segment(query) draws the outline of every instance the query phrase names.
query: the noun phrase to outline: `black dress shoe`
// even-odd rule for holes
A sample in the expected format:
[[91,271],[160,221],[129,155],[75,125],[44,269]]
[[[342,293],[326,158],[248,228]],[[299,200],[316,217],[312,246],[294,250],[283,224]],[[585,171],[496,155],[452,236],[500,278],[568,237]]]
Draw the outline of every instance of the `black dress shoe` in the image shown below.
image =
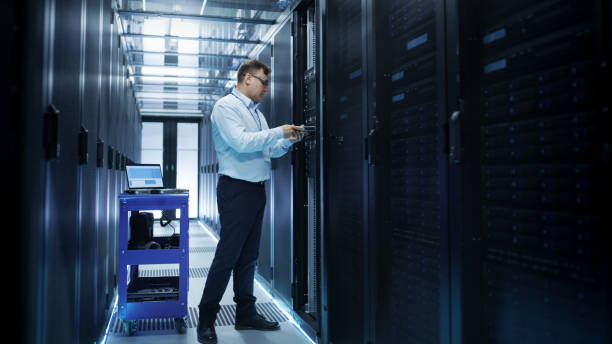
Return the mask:
[[197,336],[198,342],[205,344],[216,344],[217,342],[217,338],[216,333],[214,327],[214,325],[207,327],[206,327],[202,329],[198,324],[197,331]]
[[254,316],[246,319],[240,320],[236,320],[235,329],[238,330],[254,329],[255,330],[268,331],[279,330],[280,327],[278,322],[271,321],[267,321],[262,315],[257,314]]

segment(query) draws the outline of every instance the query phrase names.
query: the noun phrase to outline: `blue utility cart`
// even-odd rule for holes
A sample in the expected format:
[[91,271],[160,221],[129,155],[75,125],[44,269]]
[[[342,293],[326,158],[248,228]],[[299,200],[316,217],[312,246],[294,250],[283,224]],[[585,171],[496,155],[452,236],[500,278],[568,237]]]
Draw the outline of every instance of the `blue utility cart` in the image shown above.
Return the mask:
[[[187,325],[186,321],[188,305],[188,269],[189,265],[188,230],[189,226],[188,205],[189,193],[169,194],[129,194],[121,193],[119,197],[120,212],[119,217],[118,260],[118,316],[123,322],[123,330],[126,335],[132,335],[136,329],[137,320],[155,318],[174,318],[176,328],[179,333],[184,333]],[[178,247],[155,249],[128,249],[129,217],[127,212],[145,210],[164,210],[166,209],[180,209],[180,230]],[[139,277],[137,266],[144,264],[179,264],[179,276],[161,277]],[[128,266],[131,266],[129,280],[128,279]]]

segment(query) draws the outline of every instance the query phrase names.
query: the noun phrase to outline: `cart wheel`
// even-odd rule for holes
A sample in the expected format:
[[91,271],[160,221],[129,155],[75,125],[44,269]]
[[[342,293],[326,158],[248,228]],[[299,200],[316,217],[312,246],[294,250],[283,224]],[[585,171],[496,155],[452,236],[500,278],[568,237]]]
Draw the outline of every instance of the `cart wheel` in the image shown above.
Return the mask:
[[128,336],[132,336],[134,333],[136,329],[137,324],[136,321],[130,320],[123,320],[123,329],[124,335]]
[[186,331],[187,326],[185,318],[176,318],[174,319],[175,323],[175,327],[178,333],[181,334],[185,333]]

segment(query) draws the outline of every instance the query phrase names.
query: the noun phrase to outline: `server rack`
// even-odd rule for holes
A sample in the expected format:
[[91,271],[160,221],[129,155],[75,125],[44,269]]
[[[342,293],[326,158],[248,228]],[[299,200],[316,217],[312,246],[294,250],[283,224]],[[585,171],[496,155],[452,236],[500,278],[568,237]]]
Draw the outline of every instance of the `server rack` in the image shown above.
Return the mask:
[[15,172],[23,177],[16,180],[16,187],[20,189],[18,219],[22,220],[20,242],[14,246],[24,248],[17,256],[21,264],[25,295],[20,299],[25,313],[18,320],[29,327],[20,329],[17,335],[27,342],[93,342],[100,337],[114,295],[115,273],[108,263],[113,245],[110,227],[114,224],[107,202],[115,196],[111,188],[95,197],[96,190],[106,189],[111,170],[104,158],[107,153],[105,142],[116,147],[121,146],[123,161],[134,156],[139,138],[138,133],[121,143],[107,131],[108,127],[125,127],[126,133],[138,125],[139,120],[131,95],[123,96],[123,116],[116,115],[111,126],[104,122],[114,114],[106,104],[118,104],[120,93],[132,92],[128,87],[119,89],[102,75],[123,52],[118,46],[118,33],[111,28],[112,11],[109,3],[97,0],[86,0],[75,5],[48,1],[43,6],[29,2],[14,3],[15,32],[19,32],[9,48],[20,58],[14,61],[14,73],[11,83],[16,106],[11,109],[12,124],[11,131],[20,134],[13,137],[11,146],[17,148]]
[[210,115],[203,118],[201,126],[203,132],[202,139],[202,145],[201,150],[203,153],[202,165],[201,170],[203,174],[204,184],[203,182],[204,190],[202,197],[201,203],[204,207],[204,212],[200,213],[200,218],[215,232],[219,235],[220,225],[218,215],[216,200],[216,188],[218,176],[218,166],[212,138],[212,129]]
[[[51,330],[44,334],[49,342],[74,341],[78,340],[78,314],[80,310],[78,297],[80,278],[77,258],[80,242],[78,236],[80,228],[76,225],[80,219],[78,213],[79,205],[75,196],[80,194],[77,182],[77,135],[79,131],[80,113],[79,102],[74,99],[80,99],[79,85],[81,58],[81,4],[75,6],[65,4],[56,4],[54,21],[59,22],[72,21],[77,29],[66,24],[55,27],[53,46],[50,53],[52,78],[49,85],[50,93],[49,102],[57,108],[60,113],[57,117],[59,150],[55,160],[48,161],[47,183],[45,193],[45,230],[46,256],[43,260],[48,262],[47,273],[55,279],[53,283],[46,282],[44,287],[48,293],[49,300],[45,314],[47,328]],[[67,40],[61,38],[75,35],[75,30],[80,38]],[[76,22],[73,18],[80,18]]]
[[[596,342],[609,340],[609,254],[604,250],[610,219],[603,217],[603,198],[610,189],[609,142],[605,80],[609,77],[610,5],[605,1],[592,1],[587,5],[568,0],[538,2],[430,1],[316,1],[320,60],[315,62],[317,140],[296,145],[293,160],[293,268],[291,298],[296,313],[317,331],[323,342],[417,342],[421,343],[538,341],[543,342],[589,340]],[[294,123],[311,121],[313,85],[307,62],[308,0],[294,9],[293,39]],[[306,282],[313,266],[306,255],[314,253],[308,239],[320,240],[320,306],[310,309],[313,288]],[[275,230],[279,209],[274,199],[286,189],[271,184],[269,251],[275,256]],[[319,150],[318,171],[319,194],[309,193],[310,149]],[[273,262],[261,261],[260,272],[267,281],[274,281]],[[272,89],[270,124],[274,122],[281,94]],[[278,46],[270,47],[271,64],[278,65]],[[537,310],[510,304],[515,301],[520,304],[542,302]],[[319,226],[320,238],[308,231]],[[551,266],[566,266],[555,275]],[[310,212],[318,201],[320,213]],[[319,222],[307,223],[314,213]]]
[[325,56],[325,76],[323,132],[323,158],[325,165],[323,172],[324,183],[322,196],[324,259],[323,309],[326,329],[325,341],[336,343],[363,343],[369,334],[369,313],[365,310],[369,300],[369,283],[367,255],[368,243],[368,172],[364,157],[365,152],[364,139],[367,135],[367,107],[365,94],[367,86],[363,31],[364,15],[363,2],[347,1],[327,1],[325,5]]
[[[609,188],[607,179],[609,134],[604,130],[609,123],[603,80],[609,75],[609,4],[597,1],[585,5],[572,1],[522,2],[509,4],[500,2],[366,1],[349,9],[340,3],[328,4],[328,64],[337,69],[327,74],[326,114],[332,117],[344,110],[333,97],[336,88],[351,89],[351,79],[338,82],[343,54],[340,38],[364,49],[361,56],[368,77],[361,96],[364,150],[369,166],[363,188],[376,197],[368,201],[370,221],[365,220],[364,232],[377,251],[364,244],[360,253],[364,266],[361,284],[349,278],[350,284],[365,288],[364,303],[357,307],[373,310],[373,324],[358,341],[396,342],[410,340],[422,343],[539,341],[543,342],[589,340],[596,342],[609,340],[609,256],[601,245],[609,220],[601,217],[601,201]],[[329,239],[347,225],[334,220],[334,188],[328,184],[324,197]],[[363,38],[371,43],[363,44],[343,31],[346,20],[361,15]],[[330,305],[329,341],[346,326],[333,316]],[[326,141],[328,145],[339,138],[333,132],[337,125],[328,116]],[[327,180],[332,184],[337,162],[327,154]],[[537,313],[532,308],[506,305],[513,300],[522,304],[542,298]],[[359,188],[359,180],[346,178],[341,182]],[[328,298],[332,299],[334,278],[330,277]],[[555,274],[551,266],[565,266]],[[334,250],[343,246],[331,241]]]
[[[109,26],[112,10],[100,2],[99,35],[97,39],[99,43],[99,69],[98,80],[99,94],[96,123],[98,130],[89,134],[95,141],[92,147],[90,157],[96,164],[96,191],[97,198],[95,202],[96,213],[95,218],[96,236],[97,234],[95,250],[96,254],[95,263],[98,268],[94,273],[95,284],[94,288],[94,311],[96,319],[105,319],[105,310],[111,302],[112,295],[109,289],[110,279],[107,266],[107,259],[109,251],[107,203],[108,191],[106,184],[108,172],[106,166],[106,144],[108,140],[108,127],[104,117],[108,115],[110,103],[109,80],[110,65],[106,62],[110,60],[110,41]],[[140,137],[137,133],[134,137]]]
[[[266,205],[262,222],[262,230],[257,268],[257,273],[265,279],[269,283],[271,283],[272,277],[272,258],[272,229],[271,224],[272,224],[271,187],[270,183],[266,183],[265,187],[266,191]],[[271,112],[272,108],[271,99],[271,94],[269,91],[262,100],[259,109],[265,117],[268,124],[270,125],[271,121]],[[273,50],[273,44],[268,44],[262,51],[258,57],[258,60],[267,65],[271,66]]]
[[[42,42],[48,39],[45,30],[48,24],[46,20],[47,7],[38,7],[38,11],[28,11],[27,8],[37,8],[32,1],[9,1],[7,8],[3,15],[3,20],[13,28],[29,25],[30,30],[7,30],[9,47],[14,48],[9,50],[10,80],[9,118],[3,137],[8,140],[8,161],[18,161],[20,164],[9,170],[9,176],[13,175],[15,183],[8,186],[15,189],[13,195],[18,195],[18,200],[10,203],[8,211],[15,210],[14,222],[22,227],[17,233],[21,251],[14,251],[23,265],[14,265],[15,273],[21,286],[18,291],[19,297],[13,300],[16,311],[21,317],[15,318],[14,326],[26,341],[33,342],[37,337],[32,329],[32,325],[38,330],[41,324],[34,316],[37,305],[36,298],[40,295],[40,269],[29,268],[42,262],[42,255],[32,255],[44,246],[42,240],[44,236],[44,219],[43,215],[44,195],[40,190],[44,188],[46,175],[45,164],[40,161],[23,161],[26,152],[37,157],[45,156],[44,141],[42,135],[44,123],[40,114],[45,112],[49,97],[48,92],[42,92],[46,87],[46,76],[43,70],[48,71],[48,61],[45,57],[49,50],[41,44],[35,45],[28,45],[23,42]],[[32,142],[28,151],[23,142]],[[27,199],[19,195],[28,195]],[[30,58],[24,59],[24,54]],[[35,66],[44,68],[31,68]]]
[[380,310],[375,321],[375,337],[378,342],[448,343],[449,327],[449,294],[450,287],[448,259],[447,179],[446,144],[445,6],[444,1],[384,1],[373,4],[376,42],[376,121],[380,126],[376,132],[375,162],[380,166],[379,172],[384,178],[375,178],[378,207],[376,227],[371,227],[377,238],[378,275],[373,277],[380,289],[375,293],[376,305]]
[[610,258],[605,246],[608,241],[609,216],[605,216],[604,201],[610,191],[609,174],[609,125],[607,89],[605,83],[609,74],[609,2],[603,1],[520,1],[511,3],[470,1],[457,6],[460,30],[459,45],[465,47],[459,57],[459,94],[465,105],[459,127],[451,128],[451,135],[462,139],[454,142],[463,155],[453,161],[461,175],[458,181],[465,187],[454,189],[465,208],[457,210],[462,221],[463,241],[471,244],[460,253],[466,258],[462,267],[463,299],[463,338],[465,342],[504,343],[520,341],[531,343],[610,342]]
[[[274,212],[270,219],[272,223],[273,266],[272,275],[272,287],[277,291],[279,296],[291,305],[292,262],[293,258],[292,240],[293,236],[292,209],[292,166],[291,152],[281,157],[272,161],[270,185],[271,191],[271,204]],[[291,21],[283,23],[273,40],[272,68],[271,111],[271,128],[292,122],[292,102],[293,98],[292,89],[293,85],[292,80],[292,54]]]
[[303,124],[309,128],[306,135],[300,143],[294,145],[293,154],[293,203],[293,224],[294,228],[293,245],[294,252],[292,294],[293,308],[305,323],[313,336],[320,332],[321,312],[321,235],[320,156],[321,146],[319,142],[321,130],[319,99],[320,99],[320,86],[319,49],[320,25],[317,14],[318,8],[315,1],[305,1],[294,10],[292,32],[294,44],[293,51],[294,61],[293,76],[294,88],[293,123]]

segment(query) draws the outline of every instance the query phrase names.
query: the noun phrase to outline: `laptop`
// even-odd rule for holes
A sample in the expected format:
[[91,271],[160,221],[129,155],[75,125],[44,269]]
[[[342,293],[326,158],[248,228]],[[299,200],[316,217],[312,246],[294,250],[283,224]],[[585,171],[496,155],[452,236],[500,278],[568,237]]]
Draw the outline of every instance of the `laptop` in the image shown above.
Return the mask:
[[166,194],[187,193],[188,189],[168,188],[164,188],[161,167],[159,164],[126,164],[126,172],[128,183],[128,189],[124,192],[131,194]]

